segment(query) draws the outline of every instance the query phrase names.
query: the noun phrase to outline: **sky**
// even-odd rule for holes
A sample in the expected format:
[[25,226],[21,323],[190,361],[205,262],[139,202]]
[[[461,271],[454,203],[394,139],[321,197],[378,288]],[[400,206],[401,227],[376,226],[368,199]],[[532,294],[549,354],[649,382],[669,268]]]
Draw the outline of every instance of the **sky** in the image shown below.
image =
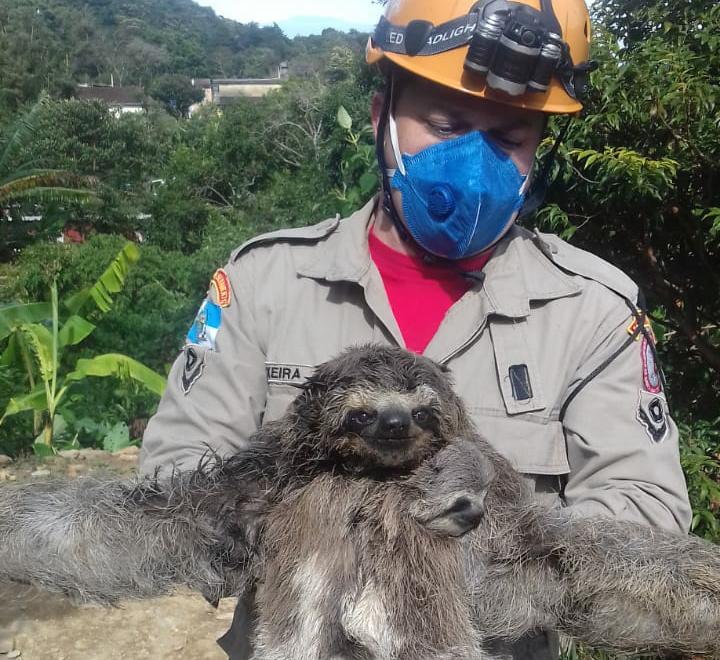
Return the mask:
[[308,16],[333,18],[364,25],[375,25],[382,11],[381,6],[369,0],[304,0],[300,3],[296,0],[239,0],[196,0],[199,4],[212,7],[217,14],[243,23],[254,22],[265,24],[284,21],[289,18]]

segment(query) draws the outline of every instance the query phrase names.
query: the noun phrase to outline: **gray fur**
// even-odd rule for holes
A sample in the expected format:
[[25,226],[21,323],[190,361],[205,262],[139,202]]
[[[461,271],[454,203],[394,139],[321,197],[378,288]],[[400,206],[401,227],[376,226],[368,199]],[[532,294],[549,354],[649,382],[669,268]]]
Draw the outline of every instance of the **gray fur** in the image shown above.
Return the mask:
[[256,592],[255,660],[471,660],[498,658],[496,649],[540,628],[556,629],[593,644],[617,649],[720,653],[720,551],[707,542],[607,519],[582,520],[537,506],[522,478],[475,433],[446,373],[430,361],[392,348],[366,347],[351,350],[319,368],[283,418],[259,430],[250,449],[227,460],[216,459],[167,481],[122,482],[87,480],[0,488],[0,578],[19,580],[66,593],[82,601],[107,603],[162,594],[183,583],[213,599],[250,590]]

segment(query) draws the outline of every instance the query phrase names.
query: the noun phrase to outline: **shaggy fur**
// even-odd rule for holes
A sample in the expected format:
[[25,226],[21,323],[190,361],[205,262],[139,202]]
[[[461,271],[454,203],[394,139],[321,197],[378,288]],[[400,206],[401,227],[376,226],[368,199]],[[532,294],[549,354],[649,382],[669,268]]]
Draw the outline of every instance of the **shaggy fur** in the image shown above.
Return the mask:
[[107,603],[162,594],[181,583],[201,591],[211,600],[252,589],[256,592],[255,660],[474,660],[498,657],[493,650],[534,630],[551,627],[596,645],[620,649],[720,653],[720,551],[706,542],[607,519],[583,520],[537,506],[522,478],[475,433],[446,373],[431,361],[393,348],[367,347],[350,350],[319,368],[283,418],[258,431],[250,448],[227,460],[217,460],[165,482],[151,480],[134,483],[90,479],[0,488],[0,578],[19,580],[66,593],[80,600]]

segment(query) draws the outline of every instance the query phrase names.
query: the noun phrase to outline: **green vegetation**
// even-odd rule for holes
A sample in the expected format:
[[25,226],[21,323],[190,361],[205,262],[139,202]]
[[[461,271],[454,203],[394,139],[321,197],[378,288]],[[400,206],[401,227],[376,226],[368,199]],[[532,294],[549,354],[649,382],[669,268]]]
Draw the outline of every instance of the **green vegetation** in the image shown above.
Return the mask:
[[[177,353],[214,270],[226,260],[231,250],[255,233],[303,224],[355,209],[374,193],[377,183],[368,106],[379,79],[362,64],[363,35],[335,33],[290,41],[277,28],[236,25],[187,0],[92,0],[6,0],[0,8],[0,141],[0,180],[16,179],[29,169],[63,175],[54,184],[92,179],[93,203],[64,195],[0,202],[0,236],[7,239],[0,253],[0,301],[24,308],[25,321],[60,344],[61,324],[55,326],[47,292],[56,286],[58,301],[94,284],[129,238],[142,236],[140,264],[125,273],[123,290],[114,292],[112,309],[93,307],[81,318],[96,327],[80,343],[58,351],[57,366],[38,374],[35,388],[49,380],[51,401],[53,374],[72,374],[78,361],[105,354],[122,354],[163,375]],[[695,508],[694,531],[720,541],[720,275],[720,7],[715,0],[605,0],[595,3],[595,57],[600,63],[583,121],[574,122],[560,156],[548,204],[531,223],[555,232],[620,266],[641,284],[649,303],[669,384],[669,397],[683,437],[682,458]],[[158,397],[129,378],[88,378],[74,383],[55,407],[55,436],[62,442],[116,446],[137,439]],[[290,62],[291,81],[267,98],[185,116],[193,93],[186,83],[191,76],[266,76],[282,59]],[[78,81],[109,81],[111,73],[117,84],[141,84],[158,99],[144,114],[115,117],[103,104],[64,99]],[[30,411],[7,418],[0,429],[0,451],[18,453],[32,447],[38,418]],[[22,361],[0,360],[0,411],[33,389]],[[53,239],[69,227],[88,239],[80,245],[57,244]],[[0,332],[0,351],[9,352],[9,333]],[[570,649],[568,658],[590,657],[581,649]],[[42,89],[51,96],[34,108]],[[57,375],[54,398],[63,387]],[[22,223],[23,214],[40,220]]]
[[4,305],[0,307],[0,340],[7,340],[7,347],[0,358],[2,366],[24,370],[26,394],[10,398],[0,421],[0,425],[9,417],[25,412],[34,412],[34,433],[38,436],[34,442],[46,451],[52,449],[58,411],[72,385],[89,377],[101,377],[114,376],[137,381],[158,395],[162,394],[165,379],[127,355],[113,353],[78,359],[68,373],[62,374],[65,350],[79,345],[92,334],[96,326],[79,313],[91,304],[100,315],[109,312],[113,304],[113,296],[121,291],[131,266],[140,258],[139,249],[132,243],[127,243],[107,269],[92,286],[79,292],[64,302],[64,317],[61,324],[57,286],[54,280],[50,287],[50,303],[26,303]]
[[29,101],[34,101],[43,89],[60,98],[70,96],[76,83],[96,82],[119,85],[139,85],[149,90],[156,84],[167,86],[166,76],[181,76],[185,79],[211,77],[265,77],[276,74],[279,62],[290,60],[292,73],[301,76],[313,75],[327,68],[326,56],[334,49],[347,47],[360,51],[367,36],[352,32],[348,35],[329,30],[321,37],[288,39],[277,26],[261,27],[255,24],[242,24],[216,16],[212,9],[200,6],[189,0],[134,0],[130,3],[119,0],[2,0],[0,9],[0,110],[16,110]]

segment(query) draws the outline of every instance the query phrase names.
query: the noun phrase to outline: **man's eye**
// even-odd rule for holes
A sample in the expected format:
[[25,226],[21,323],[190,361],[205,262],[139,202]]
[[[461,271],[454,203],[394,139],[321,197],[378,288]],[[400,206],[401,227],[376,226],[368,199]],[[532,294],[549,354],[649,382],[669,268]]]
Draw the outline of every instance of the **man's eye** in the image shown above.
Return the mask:
[[430,127],[432,131],[441,137],[449,137],[458,133],[459,129],[457,126],[449,124],[430,123]]
[[510,136],[502,134],[490,134],[491,139],[500,147],[504,149],[510,149],[510,150],[519,148],[522,144],[522,142]]

